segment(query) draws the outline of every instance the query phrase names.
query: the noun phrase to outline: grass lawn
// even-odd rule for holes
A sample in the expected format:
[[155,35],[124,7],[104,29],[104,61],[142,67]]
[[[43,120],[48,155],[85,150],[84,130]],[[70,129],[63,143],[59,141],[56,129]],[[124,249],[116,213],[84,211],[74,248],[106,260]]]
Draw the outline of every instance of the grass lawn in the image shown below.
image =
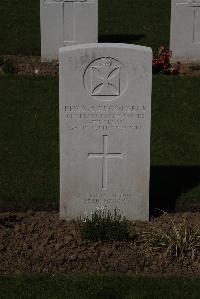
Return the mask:
[[[0,210],[43,209],[48,209],[58,208],[59,199],[59,174],[58,113],[58,79],[46,77],[5,76],[0,78],[0,87],[1,93],[0,110],[2,114],[0,121],[0,132],[1,136],[0,151],[1,160],[0,177]],[[180,209],[188,210],[200,208],[200,159],[199,150],[200,138],[199,133],[200,129],[199,114],[200,109],[199,94],[200,78],[155,76],[153,81],[151,155],[151,206],[166,209],[168,205],[160,206],[161,201],[166,204],[170,201]]]
[[[143,0],[125,0],[121,1],[117,0],[99,0],[99,42],[126,42],[149,46],[153,47],[153,49],[157,49],[163,43],[167,48],[169,45],[170,7],[170,0],[151,0],[145,1],[145,6]],[[0,54],[29,54],[40,55],[40,15],[39,0],[14,0],[10,1],[4,0],[0,0]]]
[[161,299],[199,299],[200,289],[200,280],[196,278],[183,278],[173,277],[165,278],[153,277],[155,278],[139,277],[134,278],[128,277],[119,277],[87,276],[77,276],[51,275],[42,276],[36,275],[38,276],[24,276],[4,277],[0,277],[0,298],[3,299],[55,299],[101,299]]
[[58,203],[58,186],[59,182],[58,175],[58,98],[58,80],[53,78],[19,77],[0,77],[1,94],[0,109],[2,115],[0,122],[0,131],[1,139],[0,148],[1,164],[0,175],[1,179],[0,181],[1,185],[0,192],[1,202],[0,206],[6,206],[10,209],[20,208],[24,205],[28,208],[55,208]]

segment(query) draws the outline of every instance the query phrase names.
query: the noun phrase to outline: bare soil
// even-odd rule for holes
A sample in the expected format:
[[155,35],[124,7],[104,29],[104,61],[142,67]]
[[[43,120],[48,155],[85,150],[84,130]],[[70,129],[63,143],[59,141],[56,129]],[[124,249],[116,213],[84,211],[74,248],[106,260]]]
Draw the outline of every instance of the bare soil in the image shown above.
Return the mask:
[[[127,274],[131,275],[144,274],[163,274],[200,276],[200,251],[196,252],[195,256],[193,260],[189,258],[174,260],[164,256],[162,252],[150,252],[149,249],[148,241],[154,227],[168,231],[170,223],[169,219],[169,215],[164,215],[149,222],[142,222],[138,221],[129,223],[130,238],[128,241],[94,242],[82,239],[81,234],[81,228],[82,222],[68,222],[63,220],[59,220],[59,214],[56,212],[30,212],[24,213],[0,213],[0,275],[8,274],[31,273],[54,273],[58,272],[72,274],[72,273],[105,274]],[[200,213],[179,213],[170,216],[176,223],[181,223],[185,220],[195,228],[200,227]]]
[[9,61],[15,68],[15,73],[19,75],[41,75],[58,76],[59,68],[59,62],[55,60],[51,62],[41,62],[41,57],[39,56],[25,56],[7,55],[3,55],[5,56],[0,56],[0,61],[4,61],[2,62]]
[[[58,76],[59,70],[59,61],[55,60],[51,62],[41,62],[41,57],[39,56],[30,56],[8,55],[1,55],[0,57],[0,61],[9,61],[15,68],[15,73],[19,75],[41,75]],[[180,69],[179,74],[184,76],[188,75],[189,76],[200,76],[200,64],[190,63],[186,63],[184,64],[180,64]]]
[[190,63],[186,63],[184,64],[180,64],[180,75],[186,76],[184,75],[193,76],[200,76],[200,64]]

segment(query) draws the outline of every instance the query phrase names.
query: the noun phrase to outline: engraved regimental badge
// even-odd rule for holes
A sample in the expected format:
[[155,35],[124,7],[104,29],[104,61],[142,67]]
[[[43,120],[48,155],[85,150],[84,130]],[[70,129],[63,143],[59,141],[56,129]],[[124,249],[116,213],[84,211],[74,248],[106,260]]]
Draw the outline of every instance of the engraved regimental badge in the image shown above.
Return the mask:
[[127,86],[128,82],[126,73],[123,65],[117,60],[113,58],[109,57],[103,57],[95,60],[91,63],[89,65],[86,69],[84,75],[84,85],[90,96],[98,100],[105,101],[110,101],[115,99],[121,96],[124,92]]

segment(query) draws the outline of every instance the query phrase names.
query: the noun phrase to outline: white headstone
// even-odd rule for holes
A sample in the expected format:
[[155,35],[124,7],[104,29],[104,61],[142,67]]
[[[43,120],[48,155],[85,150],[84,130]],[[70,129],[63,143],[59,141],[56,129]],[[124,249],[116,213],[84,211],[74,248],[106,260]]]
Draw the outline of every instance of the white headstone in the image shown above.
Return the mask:
[[200,61],[200,0],[172,0],[171,13],[171,35],[170,48],[172,51],[172,61],[192,62],[196,61]]
[[40,12],[41,34],[41,57],[42,61],[49,61],[54,59],[58,59],[59,53],[59,48],[65,46],[82,43],[89,43],[98,42],[98,0],[40,0]]
[[88,44],[61,48],[60,53],[60,101],[59,105],[60,123],[60,212],[61,218],[70,219],[90,215],[98,208],[104,208],[111,211],[118,209],[122,215],[131,220],[140,219],[146,221],[149,217],[149,188],[150,154],[151,93],[152,79],[152,52],[150,48],[121,44]]

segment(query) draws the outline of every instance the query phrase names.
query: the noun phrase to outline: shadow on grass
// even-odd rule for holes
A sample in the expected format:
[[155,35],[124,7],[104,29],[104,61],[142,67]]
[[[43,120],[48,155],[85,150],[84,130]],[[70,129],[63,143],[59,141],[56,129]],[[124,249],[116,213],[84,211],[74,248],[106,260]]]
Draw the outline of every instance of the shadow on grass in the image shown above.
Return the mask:
[[[126,298],[130,293],[130,279],[128,278],[124,280],[117,277],[116,276],[116,280],[114,283],[111,279],[107,278],[109,279],[107,283],[104,282],[104,285],[102,285],[101,289],[96,289],[94,296],[95,299],[108,299],[112,298],[113,299]],[[117,284],[117,288],[116,286]]]
[[[194,188],[200,184],[200,166],[168,166],[170,167],[164,166],[151,167],[150,190],[150,216],[158,216],[162,213],[158,210],[161,210],[167,212],[176,212],[176,204],[177,200],[182,194],[187,192]],[[194,211],[198,211],[196,207]],[[192,213],[192,206],[190,210]],[[199,209],[200,211],[200,204]]]
[[98,275],[78,275],[70,276],[58,274],[40,275],[34,275],[0,276],[0,290],[2,295],[1,299],[19,299],[17,298],[26,299],[45,298],[52,299],[73,298],[80,299],[123,299],[127,298],[138,299],[152,298],[173,299],[171,298],[181,299],[186,298],[195,299],[199,298],[200,285],[198,278],[184,277],[145,277],[139,276],[133,277],[112,275],[108,276]]
[[126,35],[124,35],[126,34],[116,34],[111,35],[100,35],[99,38],[99,42],[102,43],[134,43],[132,42],[140,40],[145,37],[145,35],[143,34]]

